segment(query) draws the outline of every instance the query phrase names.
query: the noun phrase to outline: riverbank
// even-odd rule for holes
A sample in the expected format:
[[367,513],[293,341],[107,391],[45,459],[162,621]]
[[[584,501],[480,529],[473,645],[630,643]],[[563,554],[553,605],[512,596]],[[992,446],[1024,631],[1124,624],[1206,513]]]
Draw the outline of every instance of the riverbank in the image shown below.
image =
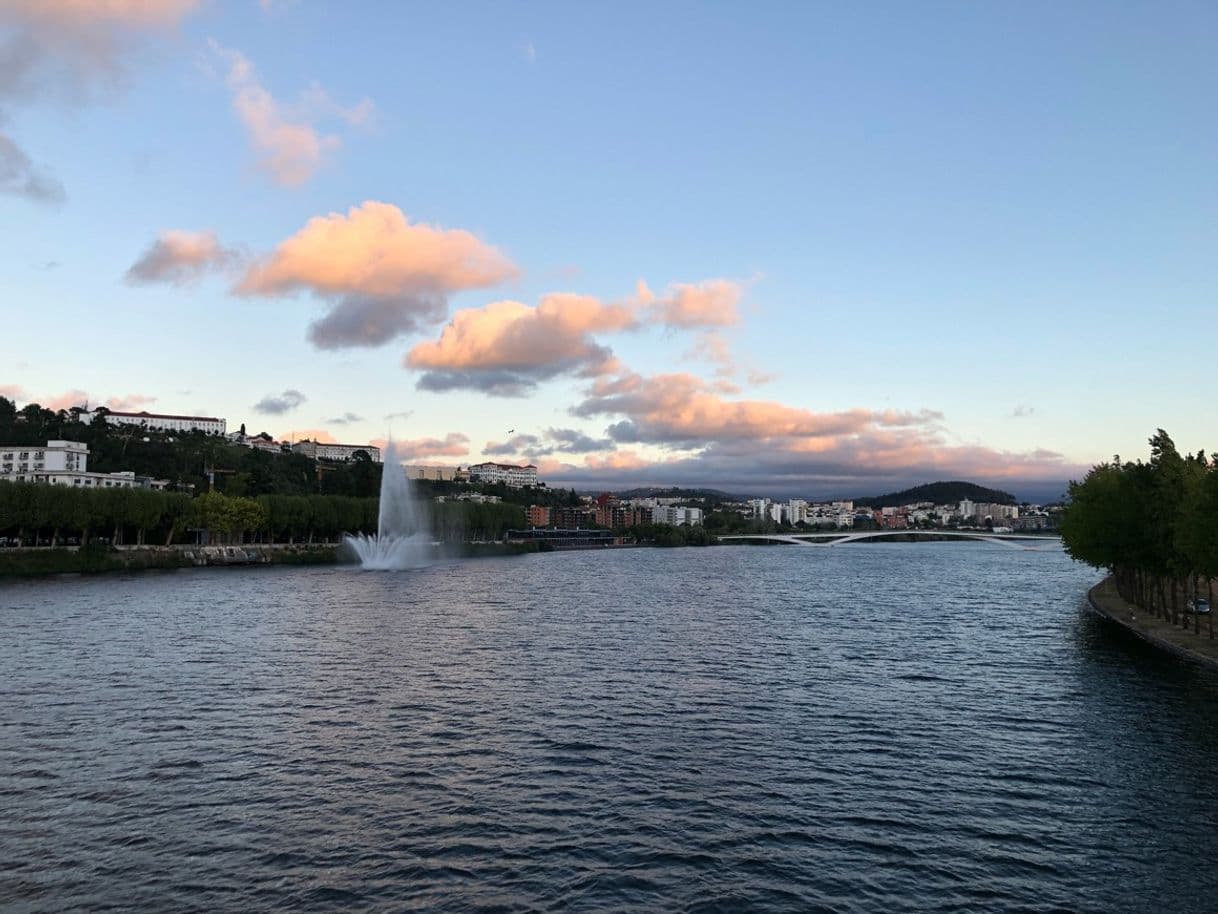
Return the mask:
[[[79,547],[0,549],[0,577],[33,577],[61,574],[98,574],[147,570],[167,570],[197,567],[244,567],[266,565],[322,565],[343,564],[351,561],[339,543],[319,544],[253,544],[237,546],[199,546],[193,545],[112,547],[103,545]],[[465,558],[501,556],[538,552],[538,546],[527,543],[462,543],[443,549],[443,555]]]
[[1192,616],[1187,616],[1190,622],[1188,629],[1173,625],[1170,620],[1158,617],[1124,600],[1119,594],[1113,581],[1111,576],[1088,590],[1088,601],[1093,611],[1149,643],[1178,656],[1218,669],[1218,639],[1209,638],[1209,620],[1202,618],[1200,634],[1194,633],[1191,624]]

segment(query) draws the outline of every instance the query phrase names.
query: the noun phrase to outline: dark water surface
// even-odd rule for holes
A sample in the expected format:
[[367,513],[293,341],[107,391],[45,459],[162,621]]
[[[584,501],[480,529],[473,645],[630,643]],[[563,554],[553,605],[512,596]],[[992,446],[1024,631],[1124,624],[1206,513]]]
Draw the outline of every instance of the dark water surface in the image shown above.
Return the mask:
[[1093,574],[1062,556],[959,543],[619,551],[471,561],[407,573],[364,573],[347,569],[224,569],[0,584],[0,906],[2,910],[427,910],[1218,911],[1218,677],[1147,649],[1080,611]]

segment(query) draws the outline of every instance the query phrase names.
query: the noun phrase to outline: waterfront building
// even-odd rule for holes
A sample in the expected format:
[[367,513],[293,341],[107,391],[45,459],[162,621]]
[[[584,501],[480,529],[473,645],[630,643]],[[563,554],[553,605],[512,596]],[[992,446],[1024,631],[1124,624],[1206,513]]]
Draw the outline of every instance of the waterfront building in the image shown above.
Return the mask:
[[551,513],[550,508],[546,506],[530,505],[526,510],[526,515],[531,526],[536,527],[545,527],[549,526]]
[[165,488],[164,482],[135,476],[133,471],[105,473],[87,471],[88,447],[85,443],[63,440],[50,440],[44,447],[24,445],[0,448],[0,480],[88,488],[132,488],[138,486],[150,488]]
[[100,407],[92,411],[82,410],[79,415],[82,422],[91,423],[98,416],[102,416],[107,424],[113,425],[138,427],[149,431],[187,433],[197,431],[212,434],[224,435],[226,431],[226,420],[222,418],[149,413],[145,411],[137,412],[118,411]]
[[556,507],[551,510],[551,525],[557,528],[572,529],[581,529],[596,526],[596,514],[594,509],[583,507]]
[[538,483],[537,467],[531,464],[523,466],[490,462],[486,462],[470,466],[469,471],[471,480],[491,484],[503,483],[510,488],[537,487]]
[[292,445],[292,451],[303,455],[315,460],[322,460],[344,462],[352,460],[357,452],[362,451],[374,462],[381,462],[381,452],[379,447],[371,445],[324,443],[309,440],[305,440]]

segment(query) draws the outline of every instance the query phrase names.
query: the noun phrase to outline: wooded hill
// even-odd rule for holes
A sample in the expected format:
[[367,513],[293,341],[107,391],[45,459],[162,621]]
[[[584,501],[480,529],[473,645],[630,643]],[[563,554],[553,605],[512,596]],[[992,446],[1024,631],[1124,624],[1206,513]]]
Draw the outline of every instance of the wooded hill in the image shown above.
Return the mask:
[[978,502],[1011,505],[1018,504],[1015,496],[1008,492],[988,488],[966,481],[939,481],[892,493],[870,497],[854,498],[855,505],[877,508],[899,506],[921,502],[930,502],[936,504],[954,504],[966,499]]

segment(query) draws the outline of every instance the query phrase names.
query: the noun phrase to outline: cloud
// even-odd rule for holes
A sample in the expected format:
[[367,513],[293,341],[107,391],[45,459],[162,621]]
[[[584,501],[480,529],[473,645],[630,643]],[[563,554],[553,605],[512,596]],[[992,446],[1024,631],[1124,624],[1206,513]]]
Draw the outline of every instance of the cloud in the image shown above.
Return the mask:
[[12,138],[0,133],[0,193],[22,197],[35,202],[54,204],[62,203],[66,196],[62,183],[44,173],[33,164],[29,157]]
[[743,293],[742,284],[728,279],[714,278],[695,283],[674,283],[669,286],[664,296],[657,298],[642,280],[638,285],[638,297],[648,308],[650,321],[673,328],[686,329],[701,329],[731,326],[739,321],[738,305]]
[[213,40],[209,42],[213,54],[227,63],[226,84],[233,94],[233,108],[249,134],[250,140],[258,156],[258,166],[279,184],[292,187],[302,185],[312,178],[329,154],[340,148],[343,142],[338,135],[319,132],[317,124],[324,120],[340,120],[350,126],[368,126],[374,117],[375,107],[367,97],[352,107],[339,106],[316,82],[303,92],[296,104],[286,105],[277,100],[258,80],[252,63],[238,51],[224,48]]
[[387,414],[384,417],[385,420],[401,419],[409,419],[414,414],[414,410],[406,410],[404,411],[400,411]]
[[715,374],[721,377],[729,377],[735,373],[735,363],[728,340],[720,331],[705,331],[697,336],[694,346],[683,355],[687,359],[705,361],[715,366]]
[[394,441],[394,446],[399,458],[403,460],[419,459],[435,457],[457,457],[469,454],[469,438],[465,434],[453,432],[441,439],[432,437],[407,440]]
[[410,350],[405,360],[406,367],[425,372],[418,382],[418,388],[427,390],[474,389],[496,396],[524,396],[541,382],[565,373],[593,377],[618,368],[611,350],[590,339],[593,332],[617,332],[638,326],[635,310],[627,304],[604,303],[594,297],[554,292],[543,297],[536,308],[517,301],[497,301],[482,307],[458,311],[436,341],[422,342]]
[[8,33],[0,43],[0,96],[24,102],[51,95],[66,103],[83,104],[121,88],[126,78],[128,58],[135,52],[138,34],[171,30],[200,5],[201,0],[1,0],[0,5],[0,26],[8,27]]
[[1021,404],[1016,406],[1010,414],[1010,418],[1025,418],[1030,417],[1035,414],[1036,411],[1034,407]]
[[524,51],[524,58],[531,64],[535,64],[537,59],[537,53],[534,43],[530,40],[525,42]]
[[[201,3],[197,0],[0,0],[0,103],[27,104],[46,99],[68,105],[84,105],[116,95],[127,82],[128,60],[138,51],[140,35],[170,30]],[[61,182],[43,172],[10,136],[0,135],[0,192],[43,203],[60,203],[66,198]],[[4,111],[0,111],[0,122],[5,121]]]
[[307,398],[299,390],[289,389],[278,395],[267,395],[252,407],[253,411],[266,415],[281,415],[296,408],[305,402]]
[[196,232],[181,230],[165,230],[158,237],[126,272],[126,281],[133,284],[165,282],[180,286],[196,282],[207,273],[228,268],[239,260],[238,253],[221,245],[214,231],[208,230]]
[[10,400],[23,402],[27,399],[25,390],[22,386],[14,384],[0,384],[0,397],[4,397]]
[[398,207],[377,201],[368,201],[346,212],[311,218],[301,230],[280,244],[272,254],[252,263],[234,290],[241,295],[276,296],[307,290],[332,305],[328,313],[310,327],[309,337],[321,349],[380,345],[402,334],[444,320],[448,295],[462,290],[487,287],[517,275],[517,268],[499,251],[465,230],[450,230],[409,221]]
[[341,425],[354,423],[363,421],[362,417],[351,412],[346,412],[341,416],[322,420],[329,424],[334,424]]
[[649,442],[669,445],[700,444],[714,440],[746,440],[761,441],[774,438],[796,438],[813,439],[856,433],[868,427],[934,426],[943,416],[932,411],[909,413],[860,409],[834,413],[819,413],[770,401],[727,400],[709,383],[691,374],[674,374],[645,377],[629,372],[612,379],[600,379],[589,389],[589,397],[572,409],[572,414],[585,418],[600,415],[622,415],[627,418],[609,428],[610,436],[620,442]]
[[565,428],[549,428],[541,435],[526,434],[516,435],[504,442],[487,442],[482,449],[484,454],[491,456],[518,455],[535,461],[540,458],[556,454],[581,454],[616,450],[616,443],[610,438],[595,438],[577,429]]
[[687,374],[644,376],[627,372],[615,378],[597,379],[572,413],[579,416],[617,418],[605,431],[614,442],[657,450],[661,454],[630,468],[593,453],[581,465],[565,464],[549,474],[556,483],[606,486],[611,483],[704,485],[741,491],[801,492],[805,494],[862,494],[942,478],[966,478],[984,482],[1057,486],[1086,469],[1049,450],[1014,452],[948,442],[941,412],[856,409],[823,413],[770,401],[727,399],[715,384]]
[[340,443],[329,431],[322,429],[307,429],[290,430],[276,437],[276,440],[292,442],[298,442],[306,440],[311,440],[320,443],[333,444]]
[[129,411],[137,411],[155,402],[158,397],[151,395],[146,395],[138,394],[129,394],[123,397],[110,397],[103,404],[109,409],[122,412]]

